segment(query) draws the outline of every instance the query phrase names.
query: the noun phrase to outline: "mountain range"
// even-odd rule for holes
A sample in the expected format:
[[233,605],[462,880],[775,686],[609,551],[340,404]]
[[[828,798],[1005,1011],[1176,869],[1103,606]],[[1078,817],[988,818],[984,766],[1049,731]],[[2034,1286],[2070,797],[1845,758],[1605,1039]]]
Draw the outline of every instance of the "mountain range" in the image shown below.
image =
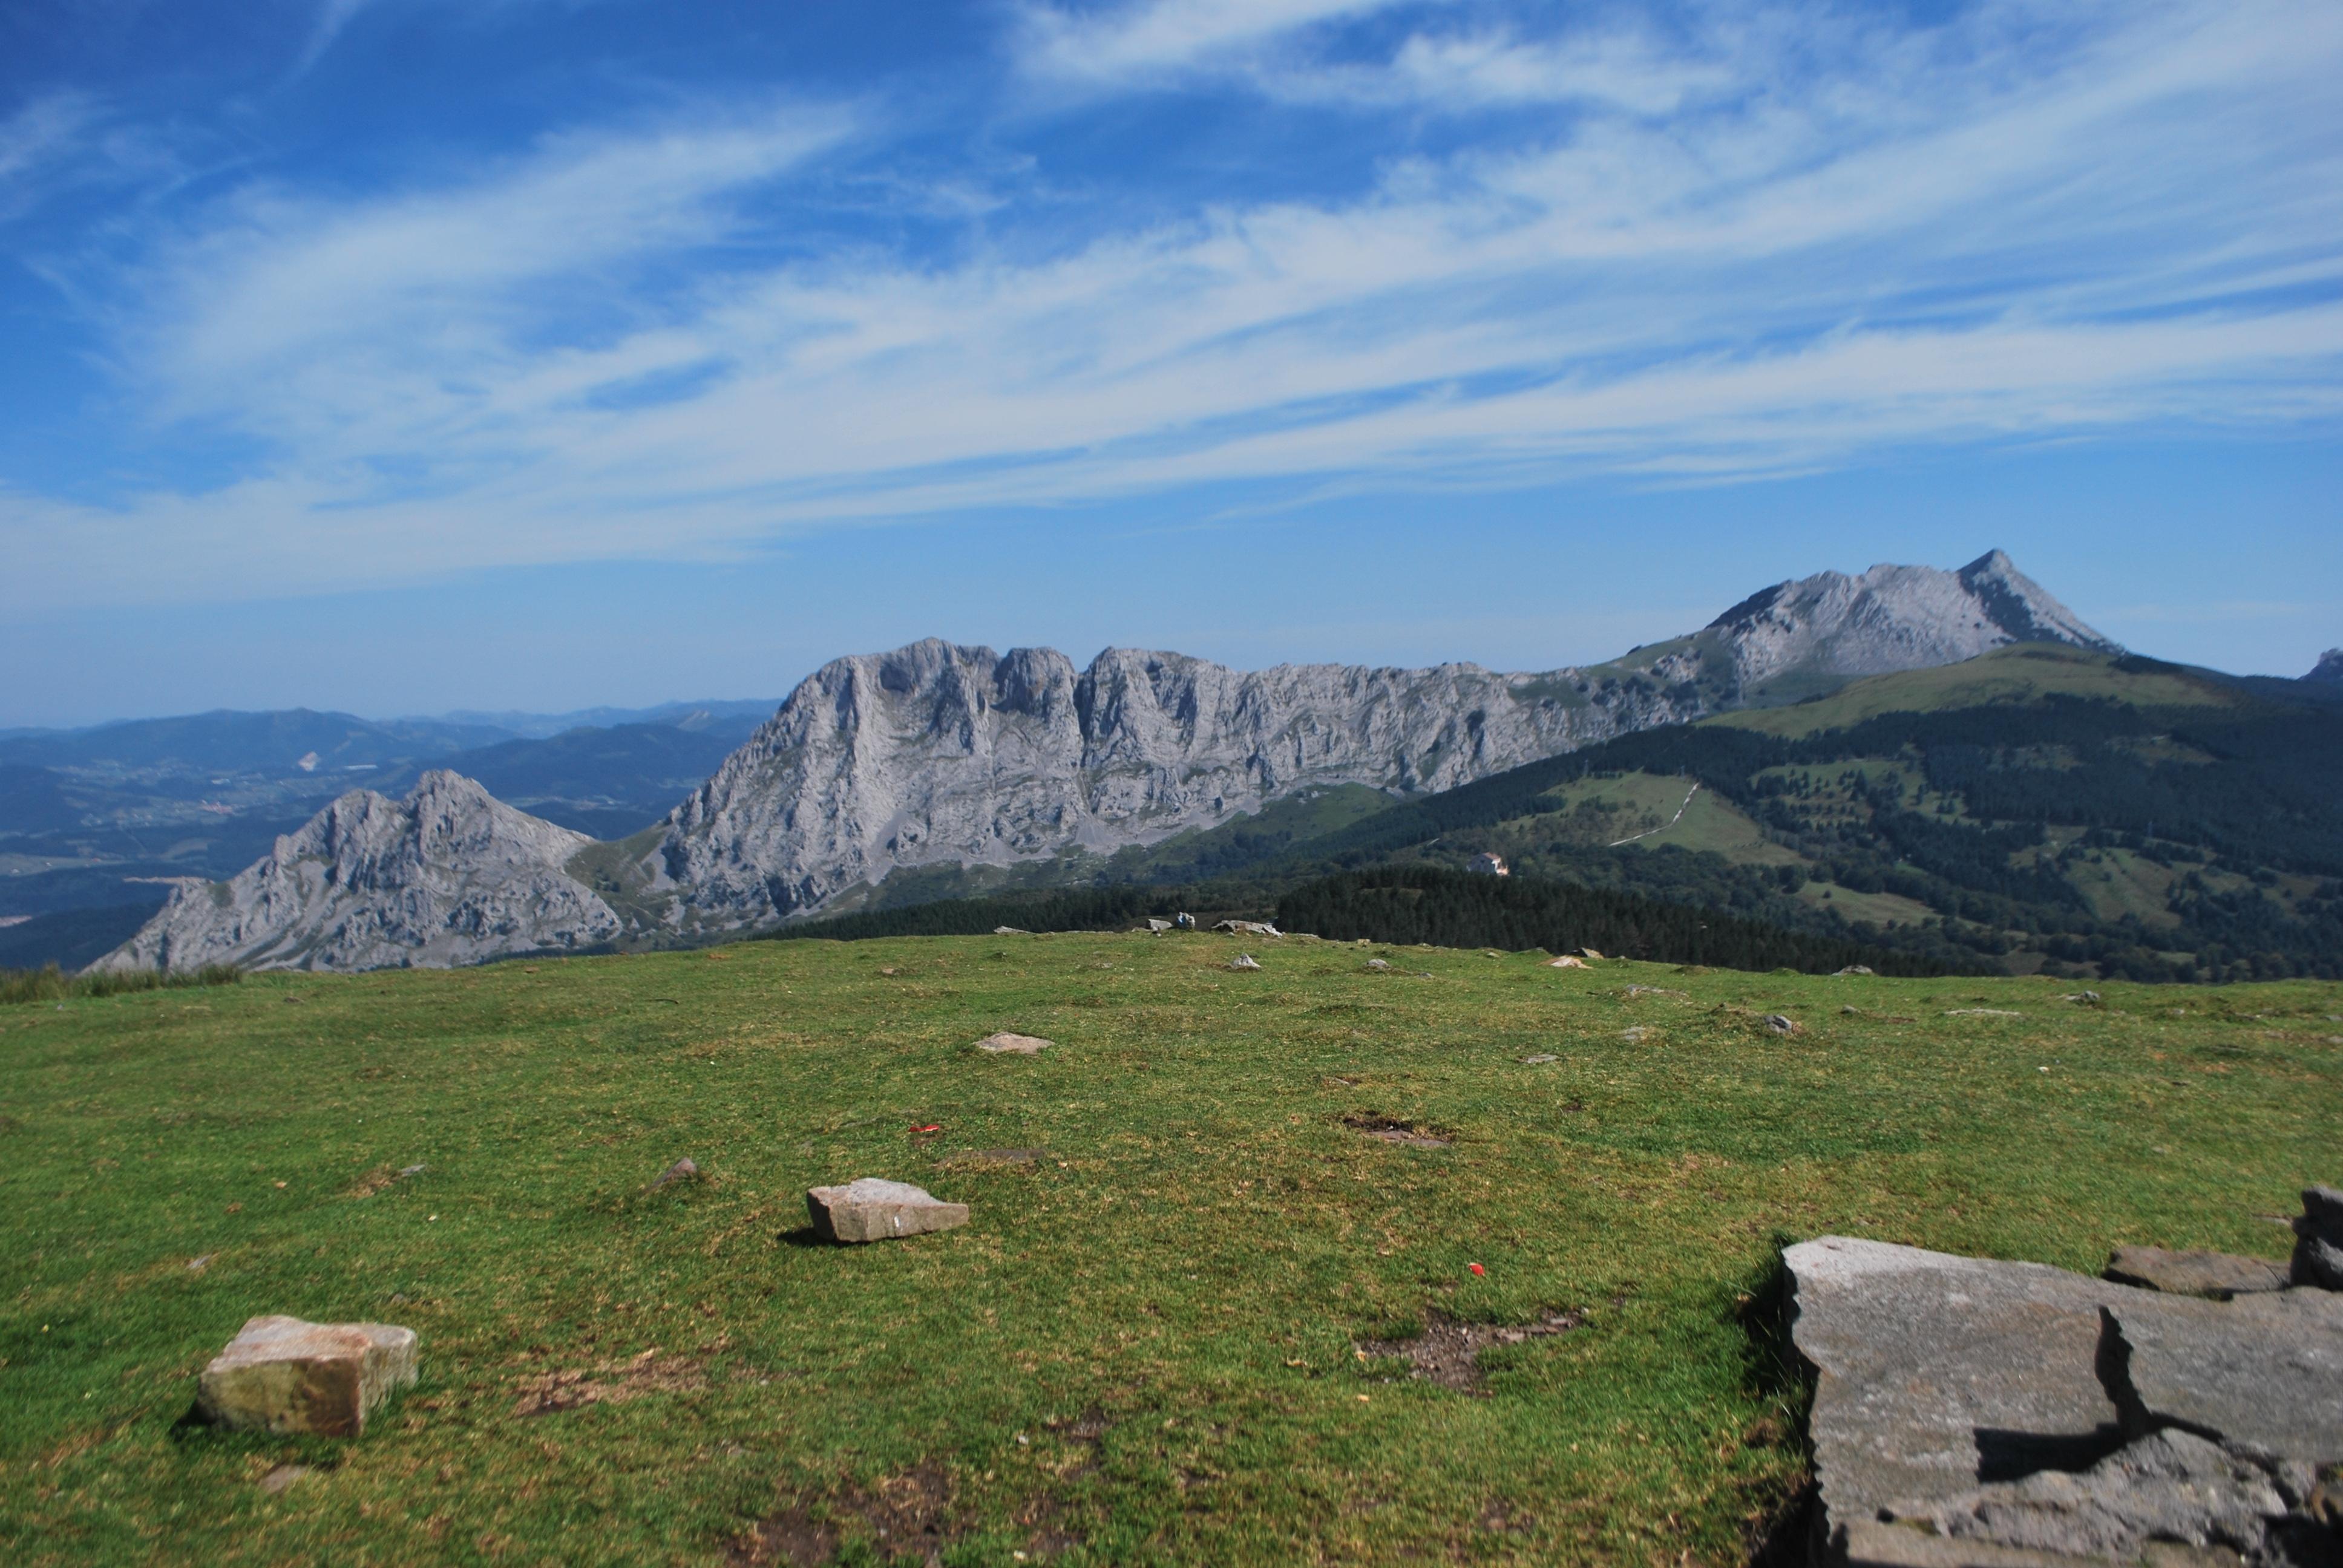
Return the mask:
[[1698,630],[1595,666],[1505,675],[1463,663],[1417,669],[1300,665],[1245,673],[1173,652],[1109,648],[1082,668],[1051,648],[994,650],[929,639],[886,654],[844,657],[819,669],[659,822],[625,839],[569,845],[480,786],[434,771],[404,803],[364,789],[346,795],[235,879],[180,888],[146,930],[103,961],[116,968],[217,961],[327,968],[474,960],[525,951],[704,941],[984,879],[1079,880],[1160,846],[1232,832],[1332,798],[1362,816],[1646,730],[1812,700],[1867,675],[1953,665],[2014,644],[2054,643],[2107,658],[2121,653],[1995,550],[1957,571],[1897,565],[1780,583],[1751,596]]

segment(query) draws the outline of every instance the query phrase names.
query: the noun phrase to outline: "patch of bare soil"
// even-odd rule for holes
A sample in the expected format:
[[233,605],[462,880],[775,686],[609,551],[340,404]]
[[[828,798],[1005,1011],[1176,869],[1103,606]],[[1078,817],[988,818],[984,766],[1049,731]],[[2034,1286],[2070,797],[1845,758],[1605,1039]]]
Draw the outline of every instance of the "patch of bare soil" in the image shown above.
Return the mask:
[[1463,1392],[1483,1393],[1483,1374],[1478,1362],[1482,1351],[1493,1345],[1508,1345],[1569,1332],[1582,1325],[1584,1318],[1576,1312],[1546,1313],[1538,1322],[1523,1325],[1466,1324],[1434,1310],[1428,1314],[1425,1332],[1413,1339],[1357,1342],[1355,1348],[1363,1357],[1403,1357],[1413,1362],[1413,1375]]
[[522,1380],[514,1413],[525,1416],[543,1415],[599,1402],[618,1403],[647,1393],[694,1391],[707,1386],[705,1365],[694,1357],[664,1353],[654,1346],[628,1360],[603,1363],[591,1370],[550,1371]]
[[800,1498],[760,1522],[735,1543],[727,1558],[735,1568],[817,1568],[834,1561],[842,1540],[867,1534],[874,1553],[883,1561],[939,1564],[953,1533],[949,1522],[950,1482],[940,1464],[929,1460],[900,1475],[885,1477],[870,1488],[850,1483],[820,1504]]
[[1345,1118],[1345,1125],[1364,1135],[1384,1141],[1421,1149],[1440,1149],[1449,1147],[1454,1139],[1440,1131],[1385,1117],[1356,1115]]

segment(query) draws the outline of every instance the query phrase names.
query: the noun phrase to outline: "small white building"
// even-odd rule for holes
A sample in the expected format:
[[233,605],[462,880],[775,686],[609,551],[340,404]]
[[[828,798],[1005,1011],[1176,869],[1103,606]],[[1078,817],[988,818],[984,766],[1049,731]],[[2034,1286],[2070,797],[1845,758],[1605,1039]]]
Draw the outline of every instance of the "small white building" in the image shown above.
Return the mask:
[[1509,868],[1501,857],[1490,852],[1482,852],[1470,862],[1468,869],[1473,873],[1503,877],[1510,875]]

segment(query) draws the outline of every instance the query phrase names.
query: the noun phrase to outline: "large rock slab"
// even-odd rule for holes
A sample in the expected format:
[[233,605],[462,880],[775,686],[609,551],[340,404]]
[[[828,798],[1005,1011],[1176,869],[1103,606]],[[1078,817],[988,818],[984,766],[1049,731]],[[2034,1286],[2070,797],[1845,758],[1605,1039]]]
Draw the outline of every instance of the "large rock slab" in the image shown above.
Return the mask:
[[1789,1248],[1794,1342],[1818,1372],[1811,1429],[1822,1509],[1816,1558],[1852,1568],[2074,1568],[2083,1561],[2177,1568],[2220,1563],[2261,1568],[2343,1563],[2334,1464],[2343,1454],[2343,1297],[2303,1290],[2241,1295],[2228,1302],[2157,1292],[2029,1263],[1966,1258],[1838,1237]]
[[2108,1338],[2101,1365],[2121,1405],[2127,1431],[2136,1434],[2175,1426],[2221,1441],[2319,1465],[2343,1461],[2343,1297],[2324,1291],[2298,1290],[2217,1302],[2161,1296],[2119,1298],[2104,1308]]
[[2111,1255],[2104,1277],[2117,1282],[2162,1292],[2226,1301],[2237,1295],[2281,1291],[2288,1284],[2288,1267],[2285,1261],[2204,1251],[2177,1251],[2136,1246],[2118,1248]]
[[819,1187],[808,1191],[807,1201],[813,1227],[827,1241],[842,1243],[862,1243],[957,1228],[969,1221],[970,1209],[965,1204],[940,1201],[916,1185],[875,1178],[862,1178],[843,1185]]
[[2120,1413],[2094,1372],[2101,1329],[2099,1307],[2126,1288],[2038,1264],[1980,1260],[1850,1238],[1825,1237],[1789,1248],[1794,1343],[1818,1372],[1811,1421],[1818,1487],[1827,1525],[1845,1551],[1845,1526],[1892,1513],[1914,1514],[1972,1490],[1983,1480],[2013,1479],[2049,1466],[2083,1467],[2121,1444]]
[[197,1403],[206,1419],[225,1427],[341,1437],[360,1436],[368,1417],[397,1389],[417,1380],[417,1335],[409,1328],[369,1322],[323,1324],[281,1315],[253,1317],[198,1377]]

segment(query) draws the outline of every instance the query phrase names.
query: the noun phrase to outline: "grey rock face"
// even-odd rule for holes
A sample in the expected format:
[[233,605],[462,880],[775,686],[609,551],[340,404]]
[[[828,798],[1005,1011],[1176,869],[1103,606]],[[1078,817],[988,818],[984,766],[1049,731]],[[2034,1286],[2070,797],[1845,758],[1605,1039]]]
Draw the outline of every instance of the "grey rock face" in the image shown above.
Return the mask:
[[806,1197],[814,1229],[824,1240],[842,1243],[857,1243],[900,1238],[955,1228],[967,1223],[970,1211],[966,1204],[942,1201],[918,1186],[878,1178],[862,1178],[847,1184],[809,1189]]
[[2305,1212],[2291,1222],[2298,1239],[2291,1262],[2291,1276],[2295,1283],[2343,1292],[2343,1192],[2328,1186],[2312,1186],[2302,1193]]
[[2254,1565],[2315,1564],[2339,1549],[2324,1488],[2343,1443],[2343,1302],[2321,1292],[2291,1291],[2219,1302],[2142,1291],[2034,1264],[1964,1258],[1845,1238],[1825,1238],[1789,1249],[1795,1345],[1819,1372],[1811,1420],[1824,1518],[1819,1553],[1827,1562],[1966,1568],[2048,1568],[2080,1558],[2121,1563],[2213,1560],[2189,1554],[2222,1551]]
[[2113,1251],[2103,1277],[2119,1283],[2170,1293],[2226,1300],[2240,1294],[2280,1291],[2288,1283],[2287,1265],[2277,1261],[2201,1251],[2171,1251],[2150,1247],[2123,1247]]
[[2227,1303],[2127,1292],[2103,1309],[2106,1338],[2101,1352],[2102,1376],[2112,1383],[2128,1431],[2134,1434],[2176,1425],[2228,1442],[2320,1464],[2343,1462],[2343,1298],[2325,1291],[2295,1291],[2243,1297]]
[[602,900],[562,871],[563,864],[590,839],[505,806],[470,779],[439,769],[425,774],[404,802],[362,789],[345,794],[229,882],[183,886],[131,940],[91,967],[110,970],[187,970],[212,963],[234,963],[248,969],[359,970],[387,967],[447,967],[518,952],[583,948],[616,938],[620,921]]
[[2307,681],[2343,684],[2343,648],[2330,648],[2324,653],[2311,670],[2301,678]]
[[341,1437],[359,1436],[368,1417],[398,1388],[417,1380],[417,1335],[407,1328],[377,1323],[318,1324],[286,1315],[254,1317],[199,1375],[197,1404],[207,1420],[225,1427]]
[[2222,1445],[2184,1431],[2168,1430],[2137,1440],[2083,1473],[2043,1472],[2016,1482],[1977,1488],[1916,1513],[1896,1514],[1896,1523],[1918,1523],[1945,1537],[2064,1555],[2095,1557],[2119,1563],[2136,1561],[2151,1540],[2226,1549],[2258,1561],[2284,1560],[2269,1549],[2271,1530],[2304,1503],[2317,1484],[2311,1467]]
[[1740,688],[1749,689],[1795,672],[1850,677],[1955,663],[2015,642],[2050,640],[2105,652],[2121,651],[2018,570],[1998,548],[1956,572],[1926,567],[1878,565],[1854,578],[1831,571],[1764,590],[1725,612],[1706,629],[1724,638]]

